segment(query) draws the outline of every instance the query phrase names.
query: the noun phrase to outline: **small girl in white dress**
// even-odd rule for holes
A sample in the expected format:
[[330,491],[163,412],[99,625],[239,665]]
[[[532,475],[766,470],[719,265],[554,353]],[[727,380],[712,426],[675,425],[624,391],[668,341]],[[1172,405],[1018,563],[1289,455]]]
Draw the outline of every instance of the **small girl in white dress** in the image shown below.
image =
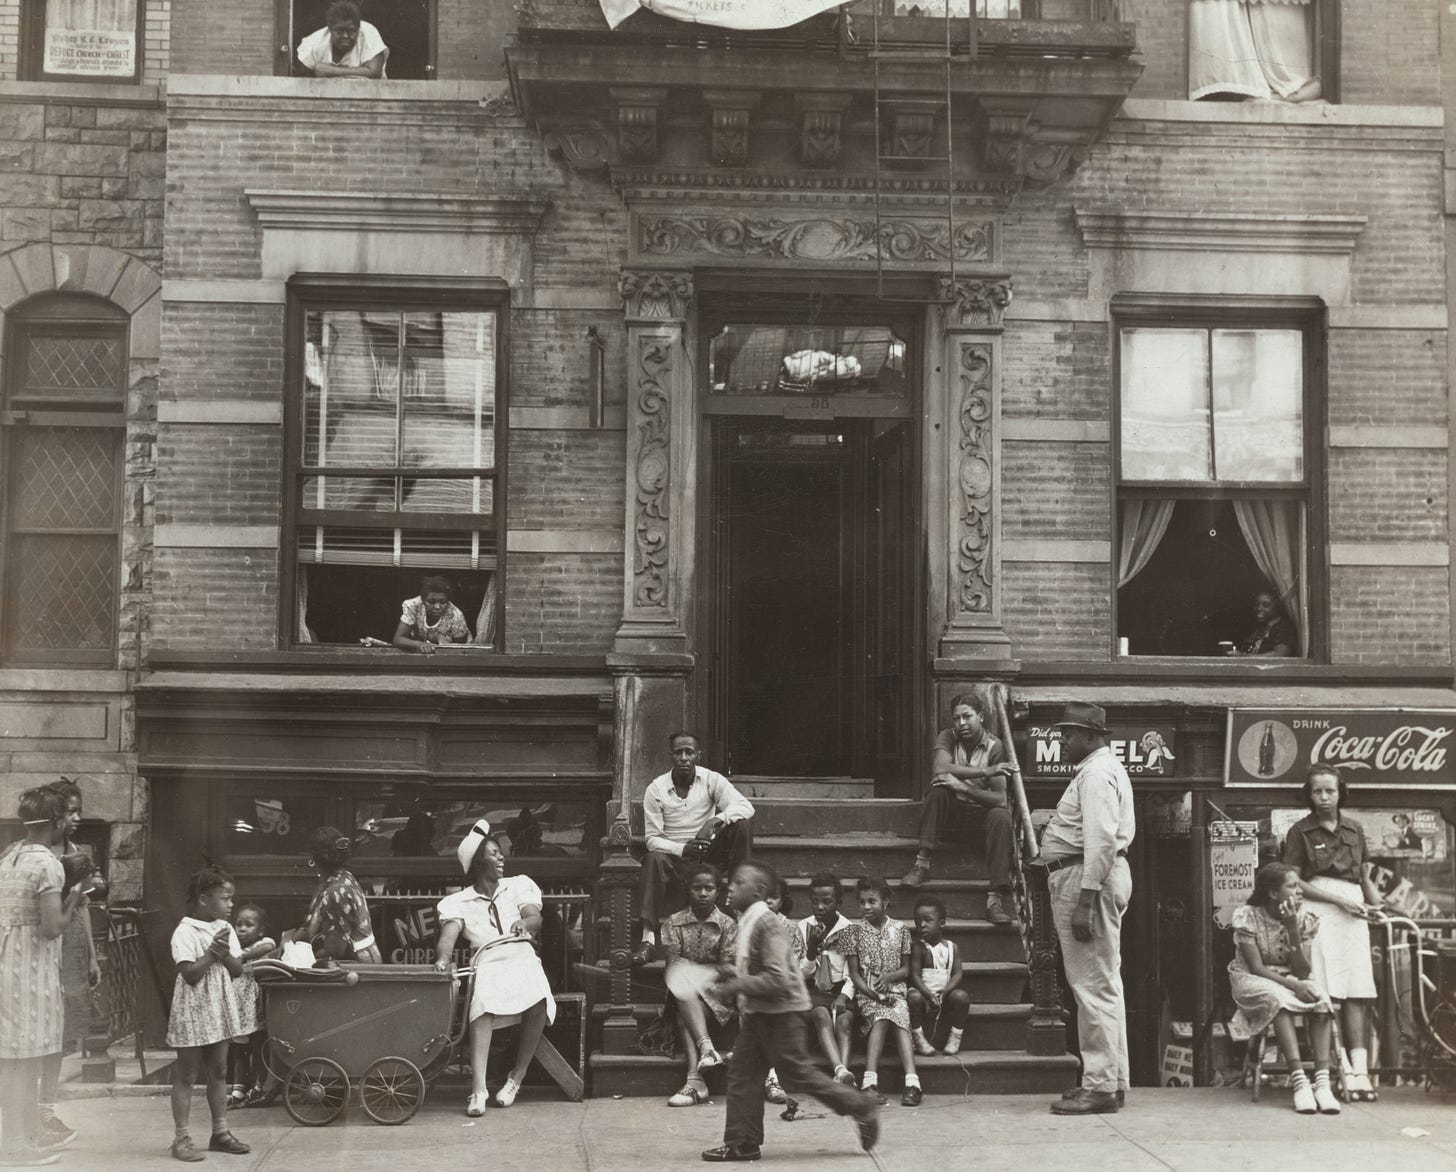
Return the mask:
[[190,1138],[189,1121],[193,1087],[200,1073],[205,1079],[213,1129],[208,1150],[244,1155],[252,1149],[232,1135],[227,1124],[227,1055],[231,1038],[245,1031],[245,1021],[233,979],[242,975],[242,948],[231,922],[234,888],[230,875],[210,867],[192,875],[187,894],[188,913],[175,928],[170,945],[176,973],[166,1040],[177,1052],[171,1096],[175,1133],[171,1153],[178,1161],[197,1162],[206,1158]]

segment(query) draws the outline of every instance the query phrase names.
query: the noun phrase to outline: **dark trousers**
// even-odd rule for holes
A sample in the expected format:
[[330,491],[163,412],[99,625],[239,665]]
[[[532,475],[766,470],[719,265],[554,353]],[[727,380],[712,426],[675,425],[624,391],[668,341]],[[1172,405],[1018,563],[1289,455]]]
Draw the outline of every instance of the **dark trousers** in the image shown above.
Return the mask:
[[767,1014],[744,1012],[728,1071],[728,1096],[724,1143],[730,1146],[761,1146],[764,1138],[764,1084],[768,1071],[774,1068],[782,1088],[792,1096],[810,1095],[840,1115],[863,1116],[873,1109],[875,1100],[852,1087],[841,1084],[810,1063],[806,1055],[806,1015],[794,1012]]
[[[663,852],[649,851],[642,865],[639,910],[639,918],[656,929],[663,920],[686,904],[683,876],[687,865],[681,857]],[[744,819],[723,826],[711,844],[706,860],[717,866],[727,878],[738,865],[752,853],[752,819]]]
[[944,786],[930,788],[924,802],[920,830],[920,851],[929,858],[941,838],[944,828],[949,825],[963,825],[977,818],[984,818],[988,875],[992,889],[1008,890],[1012,887],[1011,874],[1013,824],[1009,809],[986,807],[962,800]]

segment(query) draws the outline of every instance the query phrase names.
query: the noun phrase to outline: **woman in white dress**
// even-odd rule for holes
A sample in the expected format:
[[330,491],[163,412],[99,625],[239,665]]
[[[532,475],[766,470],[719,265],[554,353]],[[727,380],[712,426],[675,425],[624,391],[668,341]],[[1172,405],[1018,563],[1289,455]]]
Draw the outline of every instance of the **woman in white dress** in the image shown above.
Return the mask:
[[531,942],[541,928],[542,895],[538,886],[527,875],[504,876],[505,857],[499,843],[489,832],[489,823],[480,819],[462,841],[456,855],[472,885],[442,899],[437,906],[441,927],[436,949],[436,968],[446,970],[461,932],[474,952],[475,982],[469,1010],[472,1082],[466,1113],[472,1117],[482,1115],[487,1101],[487,1063],[494,1028],[520,1024],[515,1065],[494,1098],[496,1107],[512,1106],[547,1024],[555,1018],[555,1002],[543,968]]

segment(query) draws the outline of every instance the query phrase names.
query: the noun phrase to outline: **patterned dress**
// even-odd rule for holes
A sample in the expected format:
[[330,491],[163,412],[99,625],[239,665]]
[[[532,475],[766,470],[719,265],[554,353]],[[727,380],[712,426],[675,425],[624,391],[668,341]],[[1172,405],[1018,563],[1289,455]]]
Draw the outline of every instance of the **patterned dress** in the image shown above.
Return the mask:
[[[846,956],[857,955],[861,972],[867,981],[873,976],[886,974],[907,966],[913,940],[909,925],[888,917],[878,929],[863,920],[856,923],[854,933],[841,947]],[[859,994],[856,999],[862,1033],[868,1034],[875,1021],[887,1020],[895,1026],[908,1032],[910,1025],[906,983],[902,979],[884,990],[885,1002],[871,1000]]]
[[[709,965],[732,964],[736,949],[737,923],[716,906],[707,919],[699,921],[691,909],[681,909],[662,923],[661,942],[669,965],[678,960]],[[713,985],[700,990],[700,997],[719,1023],[725,1023],[737,1010],[734,1001],[719,994]]]
[[307,929],[314,942],[316,954],[346,961],[355,959],[356,955],[374,947],[375,942],[365,894],[357,879],[347,869],[341,869],[322,879],[310,905],[307,920]]
[[[189,984],[179,972],[175,979],[166,1043],[175,1048],[206,1046],[247,1033],[233,978],[221,963],[212,963],[197,984]],[[229,934],[229,950],[234,957],[241,956],[242,949],[235,932],[226,920],[205,921],[184,916],[172,935],[171,950],[174,965],[200,959],[207,951],[218,931],[227,927]]]
[[[1322,995],[1315,1001],[1307,1003],[1285,985],[1250,972],[1239,950],[1228,966],[1231,992],[1238,1009],[1229,1023],[1229,1034],[1237,1040],[1244,1040],[1264,1030],[1282,1010],[1295,1013],[1331,1013],[1329,999]],[[1291,973],[1290,959],[1295,950],[1283,923],[1273,918],[1263,908],[1245,905],[1233,912],[1232,925],[1236,945],[1250,943],[1256,947],[1265,966],[1284,975]],[[1301,943],[1307,944],[1316,939],[1320,926],[1320,918],[1308,909],[1301,913],[1298,923]]]
[[64,1004],[61,982],[61,939],[45,940],[40,931],[39,896],[60,892],[64,882],[64,869],[48,848],[36,843],[19,842],[0,855],[0,1059],[33,1058],[62,1051]]

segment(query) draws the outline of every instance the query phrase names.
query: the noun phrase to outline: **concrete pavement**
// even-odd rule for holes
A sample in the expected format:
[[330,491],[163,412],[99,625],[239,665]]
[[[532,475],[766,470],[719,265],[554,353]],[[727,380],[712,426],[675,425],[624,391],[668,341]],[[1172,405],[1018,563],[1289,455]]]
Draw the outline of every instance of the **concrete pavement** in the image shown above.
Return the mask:
[[[1269,1090],[1258,1105],[1241,1089],[1134,1089],[1127,1109],[1116,1115],[1067,1120],[1049,1115],[1046,1096],[929,1096],[919,1109],[886,1107],[881,1145],[870,1157],[860,1152],[850,1124],[831,1115],[786,1123],[769,1114],[762,1167],[805,1170],[876,1167],[894,1172],[942,1172],[950,1166],[1064,1172],[1141,1172],[1158,1169],[1229,1172],[1250,1167],[1362,1172],[1387,1166],[1456,1172],[1456,1098],[1412,1089],[1389,1090],[1377,1104],[1348,1104],[1340,1117],[1300,1117],[1291,1112],[1287,1091]],[[572,1105],[530,1088],[515,1107],[471,1121],[441,1090],[409,1124],[390,1128],[372,1124],[354,1104],[339,1122],[324,1128],[296,1127],[281,1107],[234,1112],[232,1129],[254,1148],[245,1158],[212,1153],[201,1167],[236,1172],[408,1172],[479,1167],[495,1172],[622,1172],[702,1166],[697,1153],[722,1141],[723,1103],[672,1111],[653,1099],[598,1099]],[[178,1166],[166,1155],[172,1132],[167,1098],[153,1095],[75,1100],[62,1103],[62,1116],[82,1133],[55,1167],[113,1172]],[[205,1101],[194,1104],[194,1136],[205,1143],[208,1128]]]

